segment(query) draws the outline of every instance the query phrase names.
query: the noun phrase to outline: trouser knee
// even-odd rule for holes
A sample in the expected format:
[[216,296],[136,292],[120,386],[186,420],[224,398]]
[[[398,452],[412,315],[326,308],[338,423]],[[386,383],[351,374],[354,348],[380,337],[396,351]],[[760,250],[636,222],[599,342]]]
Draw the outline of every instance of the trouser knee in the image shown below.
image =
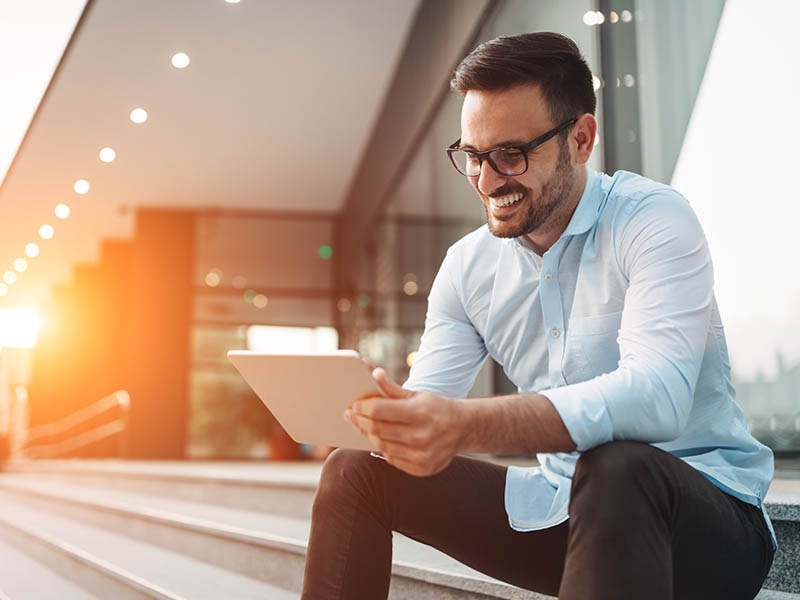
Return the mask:
[[584,511],[597,513],[604,506],[610,507],[608,514],[625,515],[627,506],[637,506],[641,504],[644,496],[653,497],[666,490],[664,473],[659,464],[658,455],[661,451],[647,444],[630,441],[613,441],[584,452],[578,460],[572,482],[570,506],[570,514],[576,516]]
[[355,488],[364,491],[371,479],[370,472],[378,461],[371,457],[369,452],[356,450],[339,448],[333,451],[326,460],[323,466],[315,499],[315,505],[329,501],[351,493]]

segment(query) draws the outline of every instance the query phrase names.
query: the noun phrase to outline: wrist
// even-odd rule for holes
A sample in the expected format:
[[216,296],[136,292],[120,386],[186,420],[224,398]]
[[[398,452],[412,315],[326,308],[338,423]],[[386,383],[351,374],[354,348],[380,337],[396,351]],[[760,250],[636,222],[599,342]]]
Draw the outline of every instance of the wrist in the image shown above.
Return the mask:
[[457,448],[456,453],[476,451],[476,442],[475,438],[476,424],[476,404],[468,399],[464,398],[462,399],[455,399],[456,427],[456,431],[458,431]]

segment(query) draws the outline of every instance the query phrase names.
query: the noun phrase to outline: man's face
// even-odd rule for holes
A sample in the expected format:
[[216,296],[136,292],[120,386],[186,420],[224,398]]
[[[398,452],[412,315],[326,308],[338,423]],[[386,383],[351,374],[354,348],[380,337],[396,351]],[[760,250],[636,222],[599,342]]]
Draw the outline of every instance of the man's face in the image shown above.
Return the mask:
[[[509,177],[500,175],[484,160],[480,175],[468,178],[482,200],[491,234],[500,237],[515,237],[546,230],[565,212],[576,178],[568,145],[557,135],[533,150],[528,156],[529,168],[523,175]],[[465,95],[461,116],[461,146],[479,151],[501,146],[523,145],[559,125],[551,121],[545,102],[536,85],[527,85],[494,92],[470,91]]]

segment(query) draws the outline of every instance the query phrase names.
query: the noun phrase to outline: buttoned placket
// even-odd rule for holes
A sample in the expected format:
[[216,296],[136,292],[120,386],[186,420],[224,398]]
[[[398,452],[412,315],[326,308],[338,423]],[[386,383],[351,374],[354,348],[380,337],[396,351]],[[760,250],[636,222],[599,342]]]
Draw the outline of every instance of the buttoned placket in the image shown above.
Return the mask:
[[558,284],[558,268],[560,257],[564,247],[564,239],[560,238],[543,256],[540,277],[540,298],[547,341],[548,355],[548,370],[552,386],[556,387],[566,385],[566,381],[562,368],[565,346],[565,323],[561,290]]

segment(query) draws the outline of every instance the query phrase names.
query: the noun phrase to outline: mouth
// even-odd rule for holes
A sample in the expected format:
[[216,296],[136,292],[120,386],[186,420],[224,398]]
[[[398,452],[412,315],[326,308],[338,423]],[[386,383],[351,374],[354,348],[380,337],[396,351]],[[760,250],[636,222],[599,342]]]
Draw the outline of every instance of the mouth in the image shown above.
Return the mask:
[[497,216],[503,216],[512,214],[516,211],[526,194],[522,192],[517,192],[497,197],[489,197],[489,205],[490,203],[492,213]]

